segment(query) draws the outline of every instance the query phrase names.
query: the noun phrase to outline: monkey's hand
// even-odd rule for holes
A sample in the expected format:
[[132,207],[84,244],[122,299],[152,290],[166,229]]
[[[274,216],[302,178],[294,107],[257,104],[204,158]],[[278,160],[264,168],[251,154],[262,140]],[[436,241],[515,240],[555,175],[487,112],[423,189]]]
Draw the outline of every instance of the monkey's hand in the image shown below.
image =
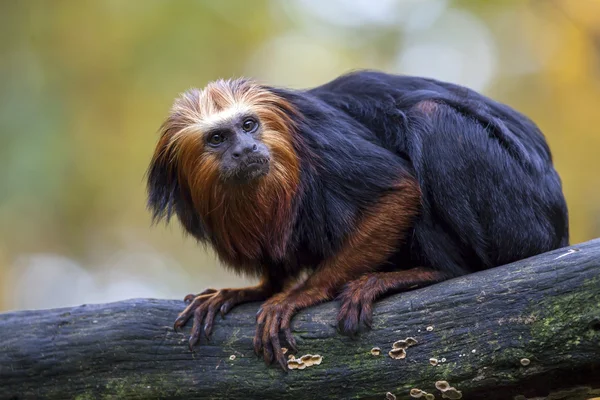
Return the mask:
[[259,357],[262,350],[265,363],[270,364],[274,358],[285,371],[287,371],[287,363],[280,343],[279,336],[280,331],[283,331],[288,345],[293,351],[297,351],[295,340],[291,332],[290,322],[297,309],[297,303],[283,293],[274,296],[264,303],[257,313],[257,324],[256,333],[254,339],[254,351]]
[[191,351],[194,345],[198,342],[203,332],[208,341],[212,332],[214,319],[218,311],[224,319],[225,314],[231,310],[235,305],[248,302],[265,300],[271,293],[271,289],[267,286],[263,284],[253,287],[234,289],[208,289],[197,295],[187,295],[183,300],[191,303],[179,315],[174,324],[175,330],[184,326],[191,317],[194,316],[194,322],[189,340],[189,345]]

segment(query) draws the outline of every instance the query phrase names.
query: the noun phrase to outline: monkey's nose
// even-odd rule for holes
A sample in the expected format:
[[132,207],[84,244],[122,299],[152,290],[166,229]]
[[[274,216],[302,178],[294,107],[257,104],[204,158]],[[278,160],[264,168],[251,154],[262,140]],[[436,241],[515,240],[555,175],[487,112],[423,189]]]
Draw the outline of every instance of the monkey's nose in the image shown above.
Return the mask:
[[251,144],[243,146],[239,146],[235,148],[232,154],[232,157],[238,159],[241,155],[245,155],[249,153],[254,152],[257,150],[257,146],[254,142],[254,144]]

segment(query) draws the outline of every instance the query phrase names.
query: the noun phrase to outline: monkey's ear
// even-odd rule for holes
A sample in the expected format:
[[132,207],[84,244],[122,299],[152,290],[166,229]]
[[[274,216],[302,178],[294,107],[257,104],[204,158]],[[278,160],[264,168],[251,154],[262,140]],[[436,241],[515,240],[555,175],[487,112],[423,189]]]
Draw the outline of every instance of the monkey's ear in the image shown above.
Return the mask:
[[176,159],[173,152],[173,146],[169,146],[169,137],[163,128],[161,130],[161,136],[156,148],[147,172],[148,207],[152,212],[153,222],[158,222],[164,218],[168,222],[172,216],[176,208],[181,195],[177,175]]

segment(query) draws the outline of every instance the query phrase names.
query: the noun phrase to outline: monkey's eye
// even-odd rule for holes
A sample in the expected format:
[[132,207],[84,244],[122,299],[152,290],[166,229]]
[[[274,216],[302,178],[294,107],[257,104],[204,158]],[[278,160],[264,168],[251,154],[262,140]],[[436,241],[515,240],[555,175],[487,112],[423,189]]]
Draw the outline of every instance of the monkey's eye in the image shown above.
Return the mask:
[[246,132],[251,132],[255,130],[257,126],[257,122],[253,119],[251,118],[245,119],[242,125],[242,129]]
[[222,143],[225,139],[223,135],[219,134],[213,134],[208,140],[208,141],[211,145],[216,146]]

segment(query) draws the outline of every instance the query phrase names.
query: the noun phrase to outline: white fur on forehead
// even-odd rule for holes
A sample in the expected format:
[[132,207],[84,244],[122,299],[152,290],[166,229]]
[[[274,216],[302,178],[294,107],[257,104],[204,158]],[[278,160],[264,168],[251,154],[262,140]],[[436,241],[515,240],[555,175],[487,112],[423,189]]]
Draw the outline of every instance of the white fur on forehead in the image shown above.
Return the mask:
[[257,101],[266,91],[250,81],[238,80],[220,80],[209,83],[203,90],[191,89],[181,95],[175,102],[172,108],[172,116],[187,124],[194,125],[196,129],[204,130],[227,121],[244,114],[250,114]]
[[224,123],[231,121],[244,115],[249,115],[253,112],[249,105],[242,103],[236,103],[238,102],[232,104],[228,107],[223,110],[207,115],[203,115],[197,123],[198,127],[203,130],[209,130],[209,129],[223,124]]
[[[260,121],[264,128],[265,140],[281,141],[281,134],[290,135],[293,123],[289,115],[295,112],[292,106],[285,100],[269,90],[250,80],[240,79],[236,80],[220,80],[209,83],[204,89],[191,89],[182,94],[174,103],[168,120],[162,129],[174,139],[191,134],[198,135],[233,119],[251,115],[255,115]],[[270,131],[278,133],[269,135]]]

